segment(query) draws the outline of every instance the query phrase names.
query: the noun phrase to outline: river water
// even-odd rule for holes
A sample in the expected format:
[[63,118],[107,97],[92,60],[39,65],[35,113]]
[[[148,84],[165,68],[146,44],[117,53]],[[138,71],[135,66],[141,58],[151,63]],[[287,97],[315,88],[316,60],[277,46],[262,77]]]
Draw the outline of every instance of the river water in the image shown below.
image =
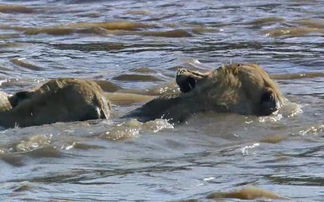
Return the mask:
[[[151,1],[123,0],[98,1],[92,0],[5,1],[0,0],[0,72],[1,90],[10,93],[33,88],[51,78],[64,77],[75,77],[107,81],[106,91],[128,91],[149,94],[151,88],[158,92],[167,90],[159,87],[175,79],[175,66],[183,63],[209,70],[225,64],[240,62],[259,64],[275,78],[283,93],[292,103],[274,115],[267,117],[259,117],[209,113],[196,115],[183,124],[174,126],[163,120],[141,123],[133,119],[125,120],[117,118],[143,103],[114,103],[112,120],[67,123],[59,123],[34,127],[6,129],[0,130],[0,199],[10,201],[30,200],[47,201],[146,201],[195,200],[206,201],[209,194],[237,190],[250,185],[296,201],[323,201],[324,195],[324,42],[324,3],[320,0],[248,1],[178,0]],[[224,201],[238,201],[230,198]]]

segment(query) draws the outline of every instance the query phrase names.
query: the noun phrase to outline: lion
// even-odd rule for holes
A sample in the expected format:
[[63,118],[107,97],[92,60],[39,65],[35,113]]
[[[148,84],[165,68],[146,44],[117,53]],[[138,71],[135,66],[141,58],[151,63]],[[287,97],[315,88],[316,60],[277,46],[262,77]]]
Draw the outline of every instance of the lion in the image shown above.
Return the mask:
[[5,97],[4,93],[0,94],[2,106],[0,112],[0,126],[7,127],[16,127],[14,126],[24,127],[36,125],[48,124],[56,122],[61,122],[80,121],[94,119],[105,119],[109,118],[111,107],[109,102],[104,95],[100,86],[93,81],[69,78],[52,79],[35,90],[18,92],[12,96]]
[[276,84],[260,66],[255,64],[232,64],[225,65],[211,72],[203,73],[182,68],[177,70],[176,81],[180,89],[180,93],[163,95],[145,104],[132,112],[125,117],[136,117],[141,121],[147,121],[158,118],[164,118],[176,123],[180,123],[184,121],[194,114],[208,111],[237,113],[243,115],[267,116],[278,110],[283,103],[285,99]]
[[[180,123],[188,119],[191,115],[208,111],[237,113],[243,115],[267,116],[278,110],[283,104],[286,99],[284,98],[276,84],[262,68],[255,64],[233,64],[229,65],[225,65],[213,71],[205,73],[190,70],[183,68],[177,69],[176,82],[180,90],[179,93],[168,94],[155,98],[148,96],[139,100],[151,100],[142,106],[127,114],[123,117],[129,117],[136,118],[144,122],[159,118],[163,118],[175,123]],[[118,95],[105,94],[96,82],[87,80],[67,78],[51,80],[35,90],[18,92],[12,96],[7,97],[4,93],[0,93],[0,125],[6,127],[12,127],[17,126],[22,127],[46,124],[57,122],[79,121],[102,118],[107,119],[110,114],[111,106],[108,98],[121,102],[131,98],[129,94],[124,93],[122,97]]]

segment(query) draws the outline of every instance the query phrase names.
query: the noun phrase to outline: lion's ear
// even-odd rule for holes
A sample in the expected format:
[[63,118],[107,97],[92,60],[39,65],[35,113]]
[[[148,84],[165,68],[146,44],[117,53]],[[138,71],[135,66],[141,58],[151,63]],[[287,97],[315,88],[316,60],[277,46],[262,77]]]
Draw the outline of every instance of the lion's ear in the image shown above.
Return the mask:
[[190,75],[188,74],[182,74],[177,73],[176,79],[176,83],[177,83],[179,87],[181,92],[186,93],[190,91],[195,87],[196,83],[195,79]]
[[176,81],[181,91],[181,92],[185,93],[189,92],[196,87],[197,82],[202,79],[207,77],[207,74],[196,71],[192,71],[187,69],[182,68],[177,70]]
[[9,102],[11,103],[12,107],[16,107],[18,104],[27,99],[31,97],[32,96],[32,92],[26,91],[20,91],[22,92],[18,92],[13,95],[14,96],[9,97]]

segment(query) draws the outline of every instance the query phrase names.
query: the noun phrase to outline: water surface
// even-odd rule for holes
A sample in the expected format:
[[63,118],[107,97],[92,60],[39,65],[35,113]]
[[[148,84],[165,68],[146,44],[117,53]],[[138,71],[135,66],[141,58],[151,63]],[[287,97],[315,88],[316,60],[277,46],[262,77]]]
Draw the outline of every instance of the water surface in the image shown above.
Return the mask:
[[237,190],[249,184],[298,201],[323,201],[324,172],[323,168],[324,146],[324,76],[324,39],[323,2],[318,0],[254,1],[213,1],[209,0],[159,1],[114,0],[108,1],[64,0],[50,1],[6,1],[0,0],[0,70],[1,90],[9,93],[32,88],[51,78],[74,77],[113,82],[104,89],[111,91],[125,89],[143,93],[157,94],[166,90],[158,87],[174,79],[176,65],[193,62],[198,59],[206,71],[224,64],[239,62],[259,64],[275,77],[283,92],[294,104],[287,106],[276,114],[269,117],[249,117],[230,114],[205,114],[195,116],[182,125],[173,126],[163,119],[143,124],[133,120],[122,120],[117,118],[142,104],[115,104],[113,108],[114,114],[112,120],[53,124],[34,127],[1,130],[0,151],[0,198],[4,200],[72,200],[79,201],[124,200],[128,201],[137,200],[160,201],[191,199],[205,200],[210,193]]

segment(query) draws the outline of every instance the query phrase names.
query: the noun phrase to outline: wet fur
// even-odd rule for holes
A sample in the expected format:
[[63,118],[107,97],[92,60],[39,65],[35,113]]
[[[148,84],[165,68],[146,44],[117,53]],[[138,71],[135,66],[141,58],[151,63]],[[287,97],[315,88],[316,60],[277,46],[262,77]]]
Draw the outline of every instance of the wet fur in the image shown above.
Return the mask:
[[[211,72],[203,73],[180,68],[177,73],[176,81],[181,91],[180,93],[170,94],[164,95],[152,100],[125,116],[126,117],[135,117],[142,121],[146,121],[158,118],[165,118],[176,123],[184,121],[193,114],[209,111],[220,112],[228,112],[246,115],[269,115],[278,109],[285,99],[280,92],[276,84],[260,66],[253,64],[234,64],[223,66]],[[102,118],[108,118],[110,111],[110,104],[99,85],[94,82],[80,79],[55,79],[46,83],[36,90],[19,92],[5,100],[3,109],[0,110],[0,125],[6,127],[38,125],[57,122],[78,121]]]
[[187,119],[193,114],[207,111],[236,113],[244,115],[269,115],[280,107],[284,99],[277,86],[273,80],[269,76],[260,66],[253,64],[234,64],[223,66],[211,72],[203,73],[182,69],[178,70],[177,79],[178,84],[182,93],[169,95],[165,95],[155,99],[132,112],[128,116],[134,116],[143,121],[147,121],[157,118],[164,118],[169,119],[174,122],[181,122]]
[[17,126],[22,127],[52,123],[57,122],[78,121],[102,118],[108,118],[110,113],[110,104],[106,99],[101,88],[95,82],[79,79],[62,78],[64,79],[54,79],[46,83],[39,88],[31,91],[27,91],[19,92],[8,99],[12,106],[12,109],[0,112],[0,125],[6,127],[12,127]]

